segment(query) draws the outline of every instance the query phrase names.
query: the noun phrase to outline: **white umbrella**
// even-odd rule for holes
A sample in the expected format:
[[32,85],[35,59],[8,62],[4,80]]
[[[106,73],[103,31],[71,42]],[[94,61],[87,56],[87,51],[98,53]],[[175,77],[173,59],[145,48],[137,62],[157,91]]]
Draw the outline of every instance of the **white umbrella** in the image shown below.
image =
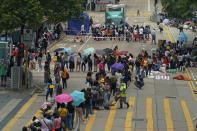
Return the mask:
[[164,19],[163,22],[164,24],[169,25],[170,23],[169,19]]
[[101,24],[96,24],[92,27],[96,28],[101,26]]

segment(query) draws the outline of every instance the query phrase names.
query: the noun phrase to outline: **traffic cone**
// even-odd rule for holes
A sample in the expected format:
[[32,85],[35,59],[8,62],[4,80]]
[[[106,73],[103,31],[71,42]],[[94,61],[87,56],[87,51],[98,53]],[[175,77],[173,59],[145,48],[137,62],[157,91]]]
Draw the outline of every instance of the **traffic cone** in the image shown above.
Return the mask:
[[73,42],[76,43],[76,41],[75,36]]
[[144,43],[146,43],[146,39],[145,38]]

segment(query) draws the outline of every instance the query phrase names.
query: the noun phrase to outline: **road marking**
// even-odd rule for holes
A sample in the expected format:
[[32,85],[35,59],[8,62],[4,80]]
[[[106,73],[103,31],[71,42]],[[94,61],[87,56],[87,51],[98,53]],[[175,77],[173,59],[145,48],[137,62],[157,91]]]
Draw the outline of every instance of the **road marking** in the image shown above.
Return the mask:
[[154,129],[153,124],[152,111],[152,98],[147,98],[146,101],[146,112],[147,126],[147,131],[153,131]]
[[78,52],[86,45],[89,40],[90,40],[91,36],[89,36],[89,37],[85,43],[78,49]]
[[174,131],[173,123],[171,115],[170,106],[169,100],[165,98],[164,101],[164,107],[165,115],[166,123],[167,131]]
[[15,107],[19,104],[22,99],[13,99],[9,101],[0,111],[0,121],[2,121]]
[[96,118],[96,113],[97,111],[95,109],[93,116],[92,114],[86,125],[85,131],[91,131],[91,129]]
[[134,107],[135,99],[134,97],[130,97],[129,101],[129,105],[130,105],[128,109],[128,111],[126,115],[125,125],[125,129],[123,130],[127,131],[131,131],[132,129],[132,118],[133,114],[132,107]]
[[33,116],[36,116],[34,117],[39,118],[42,112],[40,109],[38,110],[37,111],[28,122],[26,125],[26,127],[27,127],[31,124]]
[[38,96],[38,94],[36,94],[28,100],[24,106],[23,104],[23,106],[17,113],[8,123],[3,129],[2,131],[10,131],[16,122],[28,109],[37,98]]
[[148,0],[148,11],[150,11],[150,0]]
[[110,111],[107,122],[105,126],[105,131],[111,131],[112,126],[114,121],[115,115],[116,113],[117,103],[112,107],[111,107]]
[[175,43],[175,41],[173,37],[171,32],[169,31],[169,27],[165,25],[164,28],[165,28],[169,38],[172,43]]
[[186,102],[183,100],[179,101],[181,102],[181,104],[185,117],[188,129],[188,131],[194,131],[194,126],[189,112]]
[[[195,101],[197,102],[197,98],[193,91],[193,90],[197,90],[196,89],[194,85],[194,83],[192,87],[192,85],[193,81],[188,81],[188,84],[190,88],[192,94]],[[188,69],[186,69],[185,73],[184,73],[186,77],[192,78],[191,77],[189,74]]]

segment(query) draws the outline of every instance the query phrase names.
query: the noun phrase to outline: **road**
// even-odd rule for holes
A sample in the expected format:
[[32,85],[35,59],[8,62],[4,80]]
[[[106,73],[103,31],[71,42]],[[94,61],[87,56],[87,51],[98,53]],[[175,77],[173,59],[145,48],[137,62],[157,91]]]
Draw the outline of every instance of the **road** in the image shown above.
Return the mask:
[[[180,74],[191,77],[194,81],[188,81],[190,82],[174,80],[172,78],[174,75],[169,74],[169,79],[162,79],[146,78],[143,90],[138,90],[132,83],[128,90],[127,100],[131,104],[130,108],[118,109],[119,103],[109,110],[103,110],[95,111],[86,124],[81,123],[80,127],[81,131],[143,131],[152,131],[194,131],[197,117],[197,96],[195,93],[197,84],[196,81],[197,72],[195,68],[190,68],[184,72],[177,72],[175,75]],[[45,100],[45,92],[33,95],[29,100],[30,93],[24,93],[16,92],[12,93],[3,91],[0,91],[1,96],[0,111],[0,130],[7,131],[9,130],[14,131],[20,131],[23,126],[30,121],[33,115],[40,116],[40,112],[38,110]],[[179,33],[177,29],[168,27],[164,28],[164,32],[160,34],[155,23],[149,21],[149,15],[153,10],[153,0],[122,0],[121,2],[127,4],[127,20],[130,25],[136,24],[141,25],[149,25],[153,28],[157,28],[157,39],[165,39],[168,41],[176,41]],[[73,43],[73,37],[68,37],[57,44],[53,49],[61,47],[71,48],[73,52],[81,52],[88,47],[92,47],[96,49],[113,48],[118,44],[119,50],[126,50],[132,53],[136,56],[140,50],[145,49],[151,54],[151,49],[156,47],[156,45],[152,45],[149,40],[145,43],[133,42],[128,43],[124,41],[95,41],[90,37],[85,37],[85,44]],[[87,72],[74,72],[70,74],[70,78],[68,82],[68,89],[63,90],[66,93],[70,93],[74,90],[79,90],[85,87],[85,77]],[[88,12],[90,16],[93,16],[95,23],[104,23],[104,13],[96,12]],[[38,85],[43,85],[43,72],[33,71],[34,80]],[[141,16],[137,17],[135,11],[140,8]],[[188,31],[185,32],[189,35],[189,40],[192,40],[192,33]],[[162,76],[165,78],[166,74]]]

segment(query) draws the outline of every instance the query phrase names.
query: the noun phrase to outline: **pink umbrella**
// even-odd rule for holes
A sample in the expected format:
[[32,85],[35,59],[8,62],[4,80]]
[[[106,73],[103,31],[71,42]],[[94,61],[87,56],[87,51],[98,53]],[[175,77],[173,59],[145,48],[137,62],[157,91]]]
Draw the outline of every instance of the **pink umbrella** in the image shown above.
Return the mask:
[[71,96],[67,94],[61,94],[55,97],[55,101],[59,103],[66,103],[72,101],[73,101],[73,100],[72,96]]
[[123,55],[129,54],[128,53],[128,51],[121,51],[117,53],[118,56]]
[[192,21],[188,21],[184,22],[184,24],[190,24],[191,22]]

